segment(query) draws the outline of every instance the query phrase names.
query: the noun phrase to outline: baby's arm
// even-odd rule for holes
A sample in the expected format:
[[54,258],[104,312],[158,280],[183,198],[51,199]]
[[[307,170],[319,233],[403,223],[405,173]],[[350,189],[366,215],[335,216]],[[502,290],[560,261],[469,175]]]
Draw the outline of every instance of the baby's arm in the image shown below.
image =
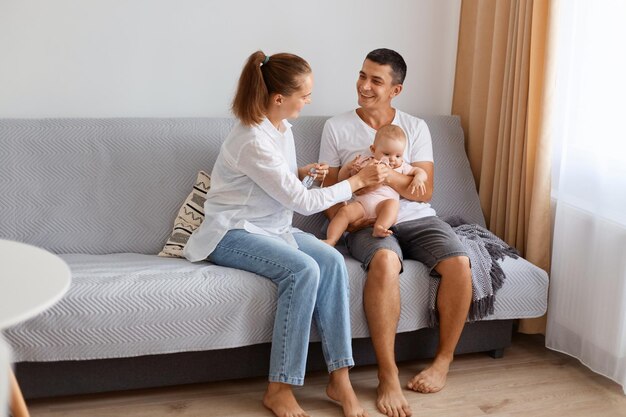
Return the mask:
[[409,187],[411,194],[415,194],[419,196],[421,195],[425,195],[426,191],[426,181],[428,180],[428,176],[425,170],[418,167],[412,166],[410,170],[406,175],[412,175],[413,179]]
[[352,161],[346,164],[341,167],[338,173],[338,181],[344,180],[354,175],[360,171],[363,167],[361,163],[363,161],[360,155],[357,155]]

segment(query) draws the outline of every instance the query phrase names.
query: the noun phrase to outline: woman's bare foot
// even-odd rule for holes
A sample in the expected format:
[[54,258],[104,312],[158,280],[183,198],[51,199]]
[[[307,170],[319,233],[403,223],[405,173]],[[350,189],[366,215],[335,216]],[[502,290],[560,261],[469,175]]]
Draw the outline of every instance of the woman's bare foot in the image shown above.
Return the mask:
[[404,395],[397,375],[393,375],[388,377],[383,377],[379,375],[379,384],[377,390],[378,395],[376,404],[378,409],[381,413],[390,416],[408,417],[412,415],[412,411]]
[[392,231],[386,228],[381,225],[374,225],[372,235],[375,237],[386,237],[392,235],[393,233]]
[[293,393],[291,385],[275,382],[270,382],[263,399],[263,404],[278,417],[309,417],[309,414],[302,409],[297,402]]
[[363,408],[357,398],[349,379],[348,368],[341,368],[330,373],[330,379],[326,391],[329,398],[340,403],[343,409],[344,415],[346,417],[368,417],[368,413]]
[[441,390],[445,385],[450,364],[453,361],[443,358],[436,358],[431,365],[416,375],[408,382],[407,387],[412,390],[423,393],[435,393]]

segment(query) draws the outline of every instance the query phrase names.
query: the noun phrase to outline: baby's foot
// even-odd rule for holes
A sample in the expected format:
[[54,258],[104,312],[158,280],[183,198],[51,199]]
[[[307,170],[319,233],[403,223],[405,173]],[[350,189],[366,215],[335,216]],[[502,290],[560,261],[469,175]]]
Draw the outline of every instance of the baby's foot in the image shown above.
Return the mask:
[[332,247],[334,247],[335,246],[337,242],[332,240],[326,239],[322,239],[322,243],[323,242],[331,246]]
[[373,227],[373,231],[372,235],[375,237],[379,237],[384,238],[382,237],[387,237],[393,234],[394,233],[390,230],[386,228],[381,225],[376,225]]

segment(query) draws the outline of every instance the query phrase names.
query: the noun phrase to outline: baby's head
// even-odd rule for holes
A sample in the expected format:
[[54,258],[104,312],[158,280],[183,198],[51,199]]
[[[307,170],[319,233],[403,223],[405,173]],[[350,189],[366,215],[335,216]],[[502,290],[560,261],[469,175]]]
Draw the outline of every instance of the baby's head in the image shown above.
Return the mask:
[[390,166],[393,168],[397,168],[402,164],[404,152],[406,145],[406,135],[402,128],[396,125],[391,124],[382,127],[378,130],[375,136],[374,143],[369,147],[375,159],[382,161],[388,161]]

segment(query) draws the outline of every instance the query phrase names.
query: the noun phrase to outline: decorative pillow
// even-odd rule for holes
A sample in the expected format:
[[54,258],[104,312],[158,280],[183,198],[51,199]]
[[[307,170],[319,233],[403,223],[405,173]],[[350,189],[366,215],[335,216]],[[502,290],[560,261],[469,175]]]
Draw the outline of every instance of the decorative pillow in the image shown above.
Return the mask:
[[170,257],[183,257],[183,250],[190,236],[201,224],[204,219],[204,203],[206,199],[206,195],[210,187],[210,176],[201,170],[198,174],[196,182],[191,192],[186,199],[181,207],[175,220],[173,230],[163,249],[157,256]]

